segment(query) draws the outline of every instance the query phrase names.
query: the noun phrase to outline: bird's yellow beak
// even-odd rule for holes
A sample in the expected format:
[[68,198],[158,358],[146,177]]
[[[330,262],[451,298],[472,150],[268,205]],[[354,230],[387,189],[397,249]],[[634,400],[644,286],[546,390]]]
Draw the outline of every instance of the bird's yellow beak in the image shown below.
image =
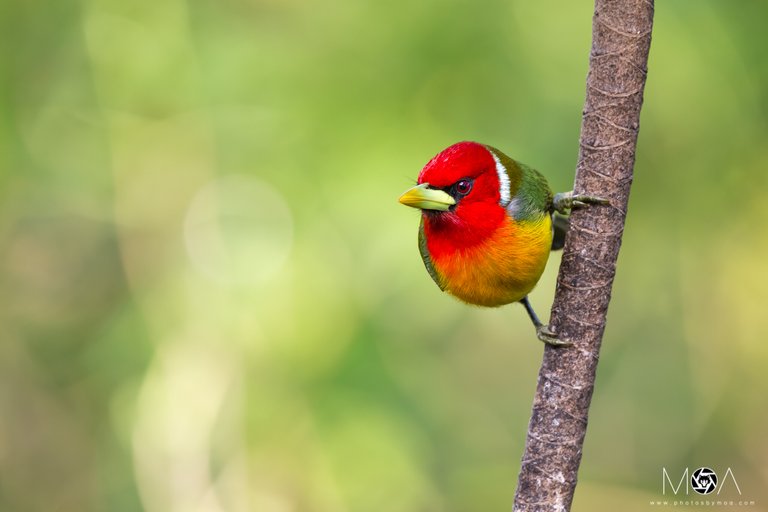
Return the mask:
[[457,202],[447,193],[441,190],[434,189],[430,189],[428,183],[423,183],[409,189],[399,197],[399,202],[404,205],[416,208],[430,210],[446,211]]

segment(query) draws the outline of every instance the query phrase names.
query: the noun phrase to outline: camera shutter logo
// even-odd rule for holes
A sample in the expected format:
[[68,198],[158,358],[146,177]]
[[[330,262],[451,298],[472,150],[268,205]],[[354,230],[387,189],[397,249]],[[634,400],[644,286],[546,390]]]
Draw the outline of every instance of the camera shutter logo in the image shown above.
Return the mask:
[[705,467],[697,468],[692,474],[691,479],[691,486],[695,492],[704,495],[712,493],[716,488],[718,480],[716,473],[712,469]]

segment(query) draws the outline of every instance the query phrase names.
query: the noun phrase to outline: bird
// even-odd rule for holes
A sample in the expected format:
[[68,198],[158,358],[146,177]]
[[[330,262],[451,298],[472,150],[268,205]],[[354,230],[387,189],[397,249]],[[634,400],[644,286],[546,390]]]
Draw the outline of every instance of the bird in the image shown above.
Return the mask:
[[452,145],[440,152],[427,163],[418,175],[417,184],[404,192],[398,199],[401,204],[422,210],[418,234],[418,248],[427,272],[441,290],[468,304],[487,307],[497,307],[518,302],[524,306],[540,340],[555,347],[570,346],[570,341],[560,339],[553,329],[539,320],[528,297],[543,273],[551,250],[562,248],[568,224],[566,215],[571,209],[591,204],[604,205],[609,202],[602,198],[573,192],[553,193],[545,177],[536,170],[509,157],[494,147],[476,142],[464,141]]

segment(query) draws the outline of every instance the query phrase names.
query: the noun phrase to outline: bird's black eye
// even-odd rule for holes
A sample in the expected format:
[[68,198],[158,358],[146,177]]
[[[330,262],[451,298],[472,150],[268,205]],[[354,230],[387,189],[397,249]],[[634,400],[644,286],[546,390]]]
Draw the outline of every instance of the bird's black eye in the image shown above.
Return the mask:
[[471,190],[472,186],[472,181],[466,179],[462,179],[455,184],[455,189],[458,194],[463,196],[468,194]]

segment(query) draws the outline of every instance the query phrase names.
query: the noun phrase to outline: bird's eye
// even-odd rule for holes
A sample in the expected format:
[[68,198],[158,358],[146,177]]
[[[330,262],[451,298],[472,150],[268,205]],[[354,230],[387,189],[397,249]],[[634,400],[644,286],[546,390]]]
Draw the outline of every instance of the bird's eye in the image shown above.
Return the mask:
[[456,192],[461,195],[467,195],[471,191],[472,185],[472,181],[464,179],[457,182],[455,186]]

